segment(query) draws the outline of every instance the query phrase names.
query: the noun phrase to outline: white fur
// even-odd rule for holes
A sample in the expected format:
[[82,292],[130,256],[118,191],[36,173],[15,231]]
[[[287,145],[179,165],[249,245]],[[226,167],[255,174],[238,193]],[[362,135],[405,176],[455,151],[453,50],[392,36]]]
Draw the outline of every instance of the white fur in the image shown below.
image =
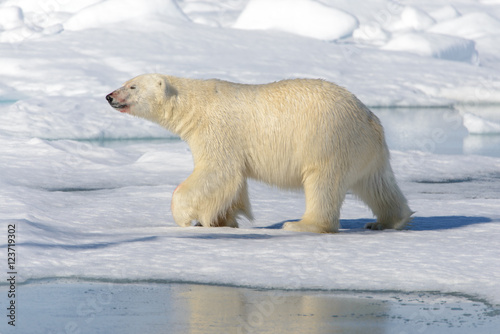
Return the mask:
[[349,189],[371,208],[378,221],[366,226],[373,229],[401,228],[409,221],[412,213],[395,180],[389,161],[389,152],[386,145],[383,130],[378,118],[353,95],[343,88],[327,81],[302,79],[288,80],[262,85],[246,85],[217,80],[195,80],[157,74],[145,74],[126,82],[123,87],[110,94],[116,109],[151,120],[180,135],[190,146],[194,160],[194,171],[174,192],[171,208],[176,224],[188,227],[194,219],[204,226],[237,226],[236,217],[241,213],[251,218],[246,179],[250,177],[280,187],[305,189],[306,211],[301,220],[285,223],[284,229],[296,231],[323,232],[337,232],[339,228],[339,212],[346,193]]

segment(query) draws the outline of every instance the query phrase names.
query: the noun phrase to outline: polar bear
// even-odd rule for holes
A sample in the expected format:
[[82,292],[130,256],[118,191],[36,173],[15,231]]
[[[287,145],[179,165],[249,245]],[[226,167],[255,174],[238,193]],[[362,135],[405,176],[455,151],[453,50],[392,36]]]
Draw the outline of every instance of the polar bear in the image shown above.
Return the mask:
[[389,160],[389,153],[380,121],[365,105],[346,89],[324,80],[294,79],[259,85],[240,84],[215,79],[207,80],[190,79],[158,74],[144,74],[132,79],[105,97],[111,106],[119,111],[150,120],[177,134],[188,143],[194,159],[194,169],[191,175],[177,187],[172,196],[171,209],[175,222],[181,226],[190,226],[194,220],[203,226],[238,226],[236,219],[240,213],[252,219],[247,187],[247,177],[283,188],[303,188],[305,192],[306,210],[301,220],[285,222],[284,230],[324,233],[338,232],[340,209],[347,191],[351,191],[370,207],[378,221],[365,226],[370,229],[401,229],[411,218],[412,213],[403,194],[397,184]]

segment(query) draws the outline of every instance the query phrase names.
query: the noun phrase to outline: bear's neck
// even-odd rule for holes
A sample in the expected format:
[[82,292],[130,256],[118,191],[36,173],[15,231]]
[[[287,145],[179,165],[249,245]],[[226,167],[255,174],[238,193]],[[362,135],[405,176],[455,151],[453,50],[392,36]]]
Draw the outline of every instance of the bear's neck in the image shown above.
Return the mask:
[[199,133],[201,127],[205,126],[205,122],[203,122],[204,110],[211,101],[207,100],[209,90],[215,85],[209,80],[201,80],[181,78],[168,76],[168,79],[176,94],[172,96],[164,107],[165,115],[161,118],[164,120],[160,124],[172,132],[178,135],[184,140],[189,143],[195,133]]

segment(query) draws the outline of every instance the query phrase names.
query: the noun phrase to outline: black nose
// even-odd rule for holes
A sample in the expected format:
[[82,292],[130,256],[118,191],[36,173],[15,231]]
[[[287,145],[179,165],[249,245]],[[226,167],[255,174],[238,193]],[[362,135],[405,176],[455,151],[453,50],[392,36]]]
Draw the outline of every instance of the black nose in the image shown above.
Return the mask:
[[106,96],[106,100],[111,104],[113,101],[113,96],[112,98],[111,94],[109,94]]

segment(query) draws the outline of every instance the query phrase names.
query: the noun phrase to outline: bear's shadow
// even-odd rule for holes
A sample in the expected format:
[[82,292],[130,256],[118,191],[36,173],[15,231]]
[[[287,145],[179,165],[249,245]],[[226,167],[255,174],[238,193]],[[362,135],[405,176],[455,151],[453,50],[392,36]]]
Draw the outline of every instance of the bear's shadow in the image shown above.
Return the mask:
[[[459,228],[471,225],[486,223],[493,221],[490,218],[477,216],[432,216],[430,217],[414,217],[405,229],[406,230],[417,231],[440,230],[445,230]],[[368,223],[371,223],[377,221],[374,219],[340,219],[341,231],[353,231],[365,230],[364,226]],[[291,221],[298,221],[299,219],[288,220],[273,224],[266,227],[255,227],[261,229],[281,229],[286,222]]]

